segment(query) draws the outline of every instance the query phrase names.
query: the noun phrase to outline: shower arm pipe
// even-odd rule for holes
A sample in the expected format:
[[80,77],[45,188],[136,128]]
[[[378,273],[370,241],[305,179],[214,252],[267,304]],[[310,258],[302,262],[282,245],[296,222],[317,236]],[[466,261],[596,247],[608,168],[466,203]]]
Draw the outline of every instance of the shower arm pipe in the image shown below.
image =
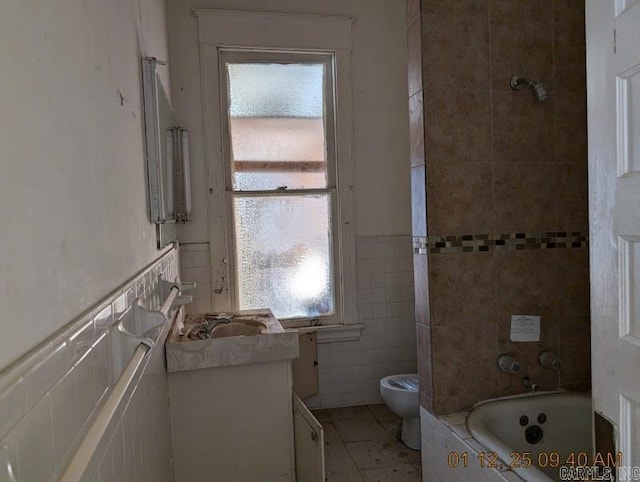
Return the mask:
[[510,81],[510,86],[513,90],[520,91],[525,85],[531,88],[538,102],[542,102],[546,101],[548,97],[548,93],[542,83],[534,81],[534,80],[524,77],[513,76]]
[[515,90],[521,90],[524,86],[534,87],[539,84],[528,78],[515,76],[511,78],[510,83],[511,88]]

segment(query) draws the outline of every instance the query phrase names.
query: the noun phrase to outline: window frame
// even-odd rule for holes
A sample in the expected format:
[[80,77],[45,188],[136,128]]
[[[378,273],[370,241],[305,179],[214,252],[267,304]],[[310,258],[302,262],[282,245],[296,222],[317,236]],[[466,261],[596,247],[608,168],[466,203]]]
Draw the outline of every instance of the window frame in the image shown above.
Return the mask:
[[[340,261],[339,225],[337,221],[339,217],[337,190],[337,180],[335,120],[335,57],[333,52],[315,52],[287,50],[268,50],[240,48],[218,48],[218,57],[222,148],[222,155],[225,171],[225,202],[226,206],[229,259],[228,258],[229,271],[230,301],[232,309],[239,310],[239,278],[237,268],[237,229],[234,219],[234,199],[242,197],[254,198],[259,197],[283,197],[313,195],[329,195],[330,215],[329,223],[331,227],[330,247],[331,257],[331,280],[333,299],[333,314],[324,316],[285,318],[280,320],[290,326],[308,326],[314,323],[325,325],[339,323],[343,320],[342,307],[342,295],[339,281],[341,269]],[[299,189],[283,189],[237,190],[233,188],[233,179],[230,117],[229,80],[226,68],[226,63],[301,64],[308,63],[323,64],[325,71],[323,86],[323,116],[325,133],[326,165],[327,185],[323,188]]]
[[[212,311],[229,311],[234,309],[230,279],[232,258],[229,225],[231,211],[226,193],[227,174],[222,152],[222,115],[219,80],[219,49],[239,50],[244,49],[281,52],[332,53],[334,57],[333,69],[335,82],[334,95],[335,153],[335,201],[332,205],[334,210],[334,247],[339,253],[333,258],[338,267],[334,272],[336,315],[332,321],[321,318],[321,325],[357,323],[356,296],[355,224],[353,217],[353,133],[351,59],[351,27],[354,20],[348,17],[316,15],[296,15],[256,12],[196,9],[200,52],[204,154],[207,166],[208,207],[207,211],[210,260]],[[313,318],[284,322],[285,327],[300,327],[314,325]]]

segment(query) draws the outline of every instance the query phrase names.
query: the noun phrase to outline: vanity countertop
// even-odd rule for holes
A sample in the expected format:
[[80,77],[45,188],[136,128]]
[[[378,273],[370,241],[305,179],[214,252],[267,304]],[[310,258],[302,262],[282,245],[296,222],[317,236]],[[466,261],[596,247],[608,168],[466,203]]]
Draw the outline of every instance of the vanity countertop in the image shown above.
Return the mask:
[[[196,314],[187,315],[183,321],[176,321],[170,332],[166,342],[167,370],[171,372],[241,365],[291,359],[298,358],[298,333],[285,330],[275,316],[267,309],[260,310],[245,310],[236,312]],[[264,324],[266,328],[261,334],[244,336],[233,336],[192,340],[182,335],[186,326],[201,322],[205,317],[258,322]]]

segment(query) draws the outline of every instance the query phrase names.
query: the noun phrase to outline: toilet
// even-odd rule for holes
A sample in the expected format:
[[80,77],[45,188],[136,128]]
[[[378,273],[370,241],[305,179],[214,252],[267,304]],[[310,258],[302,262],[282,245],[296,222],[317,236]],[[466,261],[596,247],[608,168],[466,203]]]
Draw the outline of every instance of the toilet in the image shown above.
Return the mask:
[[394,413],[403,419],[401,439],[408,447],[414,450],[420,450],[421,446],[419,408],[419,383],[417,374],[399,374],[385,377],[380,380],[380,393],[388,408]]

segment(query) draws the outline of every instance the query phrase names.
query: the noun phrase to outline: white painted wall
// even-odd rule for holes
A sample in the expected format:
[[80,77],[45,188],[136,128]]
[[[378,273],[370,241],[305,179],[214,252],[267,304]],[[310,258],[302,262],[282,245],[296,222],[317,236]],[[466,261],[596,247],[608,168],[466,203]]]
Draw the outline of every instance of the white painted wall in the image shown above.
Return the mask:
[[203,154],[200,67],[196,17],[191,11],[195,8],[208,8],[305,14],[345,15],[354,18],[353,33],[352,73],[353,79],[354,149],[356,192],[356,219],[358,235],[407,235],[411,233],[410,204],[407,84],[406,19],[405,1],[369,0],[168,0],[173,96],[178,121],[190,130],[190,141],[193,187],[193,224],[180,227],[179,236],[182,242],[208,242],[207,217],[207,178],[208,166]]
[[[154,226],[148,221],[141,102],[140,56],[145,55],[168,58],[165,2],[161,0],[65,0],[3,0],[0,8],[0,224],[2,231],[0,238],[0,370],[112,291],[157,256]],[[168,72],[162,80],[168,87]]]

